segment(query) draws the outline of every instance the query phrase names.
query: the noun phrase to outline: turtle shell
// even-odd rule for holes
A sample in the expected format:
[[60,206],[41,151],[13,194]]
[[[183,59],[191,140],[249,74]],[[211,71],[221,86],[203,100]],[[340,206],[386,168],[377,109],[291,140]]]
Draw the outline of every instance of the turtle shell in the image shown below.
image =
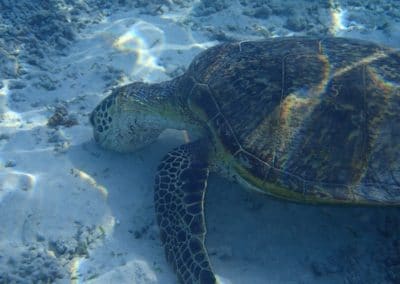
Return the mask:
[[207,123],[226,154],[232,158],[232,167],[247,183],[271,194],[293,200],[317,202],[380,204],[400,205],[400,52],[364,41],[341,38],[306,38],[290,37],[258,41],[248,41],[218,45],[203,52],[195,58],[185,75],[180,89],[187,96],[192,112]]

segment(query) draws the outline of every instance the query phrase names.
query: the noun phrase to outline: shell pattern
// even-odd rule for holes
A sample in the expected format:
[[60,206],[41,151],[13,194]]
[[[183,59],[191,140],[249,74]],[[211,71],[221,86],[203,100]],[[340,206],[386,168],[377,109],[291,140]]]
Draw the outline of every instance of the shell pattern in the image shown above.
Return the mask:
[[399,205],[400,201],[400,52],[364,41],[341,38],[309,38],[295,37],[222,44],[207,50],[196,57],[183,77],[178,89],[190,102],[196,115],[206,122],[223,148],[233,159],[233,167],[243,179],[260,189],[277,196],[300,201]]

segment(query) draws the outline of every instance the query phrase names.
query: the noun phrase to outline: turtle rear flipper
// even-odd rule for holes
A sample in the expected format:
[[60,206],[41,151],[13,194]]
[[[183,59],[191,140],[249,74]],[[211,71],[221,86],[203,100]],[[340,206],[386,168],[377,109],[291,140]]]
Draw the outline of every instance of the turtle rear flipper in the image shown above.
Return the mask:
[[154,198],[157,221],[160,228],[161,241],[165,249],[167,260],[173,267],[176,272],[181,283],[189,284],[194,283],[208,284],[216,283],[216,279],[212,271],[207,252],[204,243],[206,231],[204,216],[204,196],[209,172],[208,165],[208,151],[206,145],[203,141],[199,141],[183,145],[171,151],[164,157],[158,169],[155,181],[155,193]]

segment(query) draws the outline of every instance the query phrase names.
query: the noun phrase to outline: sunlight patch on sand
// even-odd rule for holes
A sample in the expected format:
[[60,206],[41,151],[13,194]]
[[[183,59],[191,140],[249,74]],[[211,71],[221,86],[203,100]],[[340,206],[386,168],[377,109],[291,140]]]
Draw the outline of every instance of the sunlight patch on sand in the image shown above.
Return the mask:
[[331,8],[331,14],[332,24],[330,28],[330,32],[334,35],[341,31],[346,30],[346,27],[344,23],[344,19],[346,15],[346,11],[342,9],[336,0],[329,0],[329,1]]
[[166,36],[168,26],[163,26],[159,27],[154,24],[144,21],[139,21],[132,25],[121,35],[120,35],[113,41],[112,46],[120,52],[129,53],[133,53],[136,55],[136,59],[130,68],[129,76],[145,78],[145,74],[156,71],[166,73],[166,69],[163,65],[159,63],[159,58],[162,57],[162,53],[168,51],[176,51],[180,52],[184,50],[189,50],[195,48],[204,50],[216,44],[216,41],[208,41],[201,43],[197,42],[193,37],[189,37],[188,41],[183,44],[167,43]]
[[8,171],[0,167],[0,203],[8,193],[19,190],[26,192],[34,188],[37,181],[37,179],[35,175],[26,172],[14,171]]
[[156,26],[144,21],[139,21],[132,26],[122,35],[115,40],[112,47],[124,52],[135,52],[137,56],[137,60],[132,68],[132,74],[136,75],[141,73],[143,69],[150,70],[158,70],[164,72],[165,68],[159,65],[157,61],[161,49],[157,47],[164,45],[164,32]]
[[349,21],[348,18],[348,14],[347,10],[343,9],[337,0],[329,0],[331,19],[331,26],[329,30],[330,30],[331,34],[335,36],[339,36],[342,32],[346,31],[347,32],[353,30],[361,30],[366,28],[362,25],[354,21]]
[[81,170],[74,168],[70,170],[72,174],[88,184],[98,190],[105,199],[108,197],[108,193],[107,189],[103,186],[97,183],[95,179],[87,173]]
[[79,268],[84,261],[84,257],[75,257],[71,262],[70,270],[71,276],[71,284],[74,284],[83,283],[79,278]]

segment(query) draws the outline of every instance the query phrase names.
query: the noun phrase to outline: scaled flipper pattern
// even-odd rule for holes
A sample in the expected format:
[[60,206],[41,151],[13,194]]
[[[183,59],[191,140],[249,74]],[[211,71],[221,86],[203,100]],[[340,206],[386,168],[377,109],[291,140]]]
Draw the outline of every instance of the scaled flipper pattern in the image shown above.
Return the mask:
[[215,284],[216,280],[211,268],[207,252],[204,243],[206,230],[204,216],[204,196],[209,172],[208,167],[208,154],[202,142],[198,141],[180,146],[167,154],[163,159],[158,169],[155,181],[155,193],[154,198],[157,221],[160,228],[160,234],[162,243],[165,249],[167,260],[172,265],[178,276],[180,282],[186,284],[192,284],[196,283],[207,284]]

